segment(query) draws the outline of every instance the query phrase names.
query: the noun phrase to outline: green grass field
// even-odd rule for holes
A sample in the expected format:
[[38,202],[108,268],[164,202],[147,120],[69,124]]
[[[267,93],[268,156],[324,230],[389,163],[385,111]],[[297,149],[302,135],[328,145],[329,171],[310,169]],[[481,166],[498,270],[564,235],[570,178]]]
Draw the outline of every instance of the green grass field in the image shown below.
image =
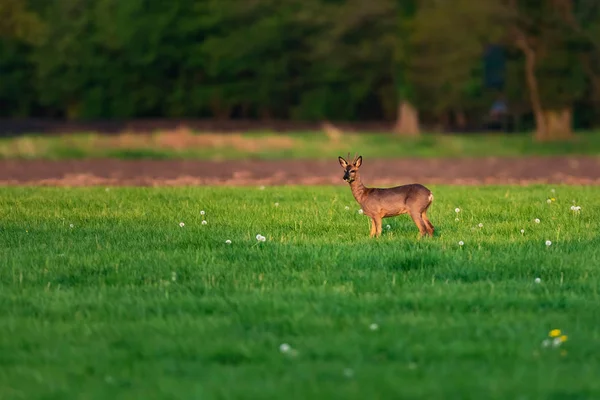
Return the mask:
[[402,137],[390,134],[347,134],[336,140],[320,132],[287,134],[251,133],[230,135],[200,134],[185,131],[159,132],[149,135],[124,134],[113,136],[93,134],[77,134],[61,136],[28,135],[20,137],[0,139],[0,159],[73,159],[96,158],[139,159],[195,159],[212,160],[257,159],[273,160],[280,159],[331,159],[348,151],[354,153],[355,149],[361,149],[361,154],[368,158],[431,157],[475,157],[496,156],[501,157],[567,155],[600,155],[600,132],[577,134],[573,141],[556,143],[535,143],[530,134],[482,134],[474,135],[425,134],[418,138]]
[[[429,214],[437,230],[435,237],[418,240],[416,227],[406,215],[383,221],[391,226],[380,239],[370,239],[368,222],[345,185],[329,187],[208,188],[0,188],[1,221],[0,398],[13,399],[191,399],[309,399],[591,399],[600,397],[600,239],[600,189],[591,187],[465,187],[433,186],[436,200]],[[569,339],[558,347],[542,346],[551,329],[560,329]],[[571,205],[581,206],[580,212],[570,210]],[[281,352],[282,343],[291,347]]]

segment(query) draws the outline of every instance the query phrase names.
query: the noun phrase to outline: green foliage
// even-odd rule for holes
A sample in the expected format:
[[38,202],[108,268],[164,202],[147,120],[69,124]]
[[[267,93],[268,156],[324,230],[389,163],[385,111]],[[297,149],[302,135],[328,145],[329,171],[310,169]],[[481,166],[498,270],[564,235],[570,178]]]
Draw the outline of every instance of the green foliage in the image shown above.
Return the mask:
[[[544,2],[517,1],[515,10],[509,7],[510,2],[483,1],[381,0],[365,1],[303,0],[256,0],[231,3],[218,0],[178,0],[158,2],[143,0],[79,0],[43,1],[0,0],[0,71],[5,78],[0,84],[0,113],[4,116],[49,116],[75,119],[157,117],[280,118],[318,120],[395,119],[399,101],[410,101],[426,114],[460,110],[481,115],[488,110],[493,96],[484,86],[481,62],[485,45],[498,42],[514,48],[513,28],[520,28],[540,45],[538,72],[544,103],[550,106],[600,99],[600,34],[600,7],[588,0],[576,1],[571,9],[566,1]],[[511,61],[520,65],[507,73],[507,85],[513,92],[507,98],[528,99],[522,83],[522,58],[516,57]]]
[[[4,333],[0,338],[0,384],[8,397],[35,398],[248,398],[493,398],[599,398],[598,314],[600,199],[597,188],[551,187],[433,187],[436,199],[429,215],[438,230],[435,238],[418,240],[416,229],[407,216],[386,220],[390,227],[379,240],[369,239],[367,217],[360,215],[347,187],[202,188],[0,188],[0,209],[4,211],[1,228],[0,319]],[[558,348],[541,345],[551,329],[560,329],[569,339]],[[569,211],[573,200],[583,208],[577,213]],[[281,352],[278,347],[286,342],[295,351]],[[265,243],[256,241],[257,233],[266,237]]]

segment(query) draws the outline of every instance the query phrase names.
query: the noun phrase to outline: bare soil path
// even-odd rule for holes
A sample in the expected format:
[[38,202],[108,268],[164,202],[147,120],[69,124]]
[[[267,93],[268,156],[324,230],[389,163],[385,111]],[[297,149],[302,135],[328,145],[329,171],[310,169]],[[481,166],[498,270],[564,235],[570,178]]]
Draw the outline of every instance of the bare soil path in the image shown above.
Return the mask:
[[[114,159],[92,160],[88,159],[67,161],[31,160],[0,160],[0,185],[88,186],[97,185],[166,186],[199,185],[280,185],[288,184],[303,185],[343,184],[341,169],[336,159],[325,161],[260,161],[229,161],[221,162],[190,160],[118,160]],[[529,157],[522,158],[444,159],[411,159],[385,160],[365,159],[362,170],[362,177],[367,185],[391,185],[415,182],[427,184],[510,184],[557,183],[600,185],[600,157]]]

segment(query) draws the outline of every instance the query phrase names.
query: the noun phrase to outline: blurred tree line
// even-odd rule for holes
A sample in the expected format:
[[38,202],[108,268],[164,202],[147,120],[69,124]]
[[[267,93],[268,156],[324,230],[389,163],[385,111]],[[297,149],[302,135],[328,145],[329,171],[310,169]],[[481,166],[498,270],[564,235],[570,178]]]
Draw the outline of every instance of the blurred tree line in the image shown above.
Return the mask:
[[365,120],[382,119],[395,121],[396,130],[403,134],[418,134],[425,120],[467,129],[468,125],[485,123],[508,110],[521,127],[535,127],[536,137],[541,140],[569,137],[573,127],[588,127],[600,124],[600,7],[595,0],[171,0],[0,0],[0,117],[55,117],[73,119],[134,118],[152,117],[271,118],[306,120]]

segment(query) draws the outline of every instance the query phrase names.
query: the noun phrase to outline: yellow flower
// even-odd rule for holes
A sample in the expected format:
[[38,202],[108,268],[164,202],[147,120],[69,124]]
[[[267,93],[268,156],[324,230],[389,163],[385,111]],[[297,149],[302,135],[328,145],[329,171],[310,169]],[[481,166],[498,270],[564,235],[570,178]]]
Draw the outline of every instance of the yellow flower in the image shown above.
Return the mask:
[[561,343],[562,342],[566,342],[568,340],[568,336],[567,335],[564,335],[560,336]]
[[551,198],[551,201],[555,201],[555,198]]
[[558,329],[554,329],[550,331],[549,336],[554,338],[555,337],[559,337],[561,335],[561,331]]

